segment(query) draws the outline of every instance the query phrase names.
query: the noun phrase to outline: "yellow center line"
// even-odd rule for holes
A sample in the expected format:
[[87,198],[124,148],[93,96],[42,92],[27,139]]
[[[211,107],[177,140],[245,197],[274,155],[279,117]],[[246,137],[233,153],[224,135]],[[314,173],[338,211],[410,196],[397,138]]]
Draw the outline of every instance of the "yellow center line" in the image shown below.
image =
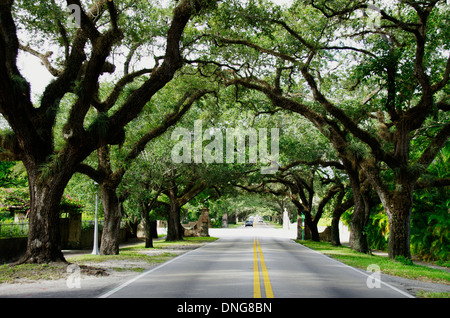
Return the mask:
[[254,254],[253,260],[254,268],[253,278],[254,282],[254,298],[261,298],[261,290],[259,273],[258,256],[258,250],[259,254],[264,285],[266,297],[269,298],[274,298],[274,297],[269,277],[267,269],[265,263],[263,255],[259,242],[259,240],[255,237],[253,246]]
[[254,287],[253,298],[261,298],[260,280],[259,273],[259,269],[257,252],[256,239],[254,241],[253,249],[254,253],[253,258],[253,285]]
[[265,286],[266,298],[274,298],[274,297],[271,285],[269,278],[268,272],[266,267],[263,255],[259,242],[259,240],[257,240],[257,242],[260,258],[262,272],[263,276],[264,286]]

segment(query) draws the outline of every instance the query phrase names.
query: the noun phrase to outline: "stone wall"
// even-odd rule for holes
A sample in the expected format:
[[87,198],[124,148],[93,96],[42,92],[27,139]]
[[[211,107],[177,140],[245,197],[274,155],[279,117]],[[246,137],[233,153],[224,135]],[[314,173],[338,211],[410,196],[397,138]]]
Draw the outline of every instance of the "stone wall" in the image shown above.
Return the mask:
[[187,225],[183,225],[184,229],[184,236],[187,237],[209,237],[210,220],[209,219],[209,211],[207,208],[203,208],[200,216],[197,222],[191,222]]

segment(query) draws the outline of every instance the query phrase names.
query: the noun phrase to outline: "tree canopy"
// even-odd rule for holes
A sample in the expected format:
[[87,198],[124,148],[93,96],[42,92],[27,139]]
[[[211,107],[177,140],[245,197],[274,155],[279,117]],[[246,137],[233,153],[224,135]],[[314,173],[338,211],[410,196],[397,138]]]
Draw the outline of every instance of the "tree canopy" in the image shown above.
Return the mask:
[[[43,262],[63,260],[57,228],[59,205],[65,189],[77,189],[73,182],[93,182],[78,175],[85,174],[100,185],[106,226],[102,240],[102,254],[118,254],[118,224],[128,213],[119,207],[126,201],[137,218],[153,223],[155,215],[166,218],[169,224],[168,239],[182,239],[181,216],[186,207],[209,205],[221,213],[211,212],[219,219],[229,206],[237,209],[250,196],[257,202],[288,202],[305,220],[312,239],[319,240],[317,224],[324,213],[333,219],[332,242],[340,244],[333,230],[345,211],[350,211],[351,248],[367,253],[376,233],[366,230],[384,215],[389,228],[378,231],[389,235],[386,239],[390,257],[411,257],[411,244],[424,255],[436,254],[431,247],[433,239],[448,242],[447,215],[449,177],[447,171],[450,97],[449,10],[444,0],[410,1],[343,1],[295,0],[282,5],[266,0],[188,0],[159,3],[136,0],[47,1],[3,0],[0,5],[0,112],[7,123],[1,125],[0,143],[2,160],[23,163],[29,182],[12,178],[9,171],[15,163],[2,163],[2,187],[28,186],[30,195],[30,233],[24,262]],[[36,100],[33,95],[33,87],[18,66],[19,51],[42,64],[53,78]],[[233,142],[229,148],[231,128],[243,137],[244,149]],[[430,213],[427,205],[436,203],[441,195],[447,197],[437,210]],[[429,234],[421,241],[417,238],[424,232]]]

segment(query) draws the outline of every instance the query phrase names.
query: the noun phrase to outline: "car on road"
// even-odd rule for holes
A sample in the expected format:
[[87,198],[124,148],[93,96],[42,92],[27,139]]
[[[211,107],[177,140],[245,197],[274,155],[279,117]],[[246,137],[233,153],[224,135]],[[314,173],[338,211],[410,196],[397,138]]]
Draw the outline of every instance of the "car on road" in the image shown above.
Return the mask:
[[247,220],[245,223],[246,228],[248,226],[253,226],[253,221],[251,220]]

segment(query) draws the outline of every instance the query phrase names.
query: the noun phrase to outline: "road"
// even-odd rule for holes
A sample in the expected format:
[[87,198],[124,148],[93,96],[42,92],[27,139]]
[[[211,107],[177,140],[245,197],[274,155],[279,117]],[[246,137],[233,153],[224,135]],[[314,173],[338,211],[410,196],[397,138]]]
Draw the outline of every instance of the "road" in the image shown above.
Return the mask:
[[367,298],[402,298],[411,297],[406,293],[377,279],[377,273],[354,269],[292,241],[284,231],[270,229],[258,223],[255,228],[250,227],[233,230],[220,231],[211,235],[221,237],[217,241],[182,255],[158,267],[148,271],[101,295],[102,298],[266,298],[299,298],[303,297],[314,298]]

